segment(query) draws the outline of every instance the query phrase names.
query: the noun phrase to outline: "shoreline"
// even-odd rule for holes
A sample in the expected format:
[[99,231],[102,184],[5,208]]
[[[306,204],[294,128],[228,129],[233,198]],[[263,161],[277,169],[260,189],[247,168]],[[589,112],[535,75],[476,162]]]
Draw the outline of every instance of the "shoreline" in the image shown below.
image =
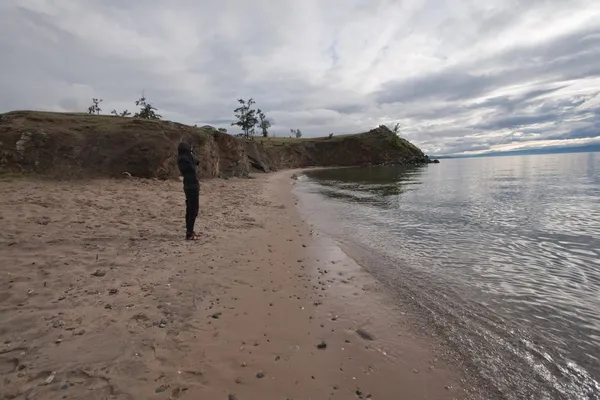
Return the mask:
[[92,399],[183,398],[289,399],[358,398],[456,399],[469,397],[460,372],[440,359],[433,341],[413,334],[407,321],[388,306],[375,281],[332,241],[313,233],[296,208],[291,176],[301,170],[287,170],[248,180],[235,179],[203,181],[198,229],[202,236],[198,243],[183,242],[183,194],[180,181],[106,180],[87,182],[3,181],[0,190],[0,216],[6,228],[0,235],[2,301],[0,305],[0,393],[12,397],[55,399],[81,396]]

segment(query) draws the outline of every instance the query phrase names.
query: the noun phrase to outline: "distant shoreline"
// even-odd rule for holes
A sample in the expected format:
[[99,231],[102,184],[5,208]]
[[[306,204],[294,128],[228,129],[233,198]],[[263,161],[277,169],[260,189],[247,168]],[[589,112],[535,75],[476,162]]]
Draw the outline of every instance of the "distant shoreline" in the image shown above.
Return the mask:
[[528,155],[541,155],[564,154],[587,153],[595,153],[600,152],[600,145],[595,146],[576,147],[560,148],[553,151],[543,149],[523,150],[490,153],[469,155],[451,155],[431,156],[431,158],[442,159],[476,158],[509,156]]

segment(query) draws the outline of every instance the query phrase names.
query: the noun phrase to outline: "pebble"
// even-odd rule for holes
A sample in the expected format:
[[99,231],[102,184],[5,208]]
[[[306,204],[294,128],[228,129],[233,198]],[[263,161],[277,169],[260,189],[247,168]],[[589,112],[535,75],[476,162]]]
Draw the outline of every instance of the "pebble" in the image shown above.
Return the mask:
[[373,341],[375,337],[365,330],[361,328],[360,328],[356,330],[356,332],[361,338],[366,340]]
[[86,329],[81,329],[74,332],[74,334],[78,336],[84,335],[86,331],[84,330]]
[[166,391],[167,389],[168,388],[164,385],[163,385],[159,386],[159,387],[155,389],[155,393],[161,393]]
[[235,381],[237,384],[241,384],[243,382],[241,378],[239,377],[238,378],[237,377]]
[[266,376],[264,372],[263,371],[259,371],[258,373],[257,371],[256,377],[259,379],[261,379],[265,377]]
[[67,390],[69,388],[69,384],[68,383],[64,383],[61,387],[62,390]]
[[114,288],[110,288],[112,289],[109,289],[109,295],[114,295],[118,293],[118,289]]
[[92,276],[101,277],[105,276],[106,274],[105,272],[100,270],[96,270],[93,274],[92,272]]
[[316,348],[317,347],[319,349],[324,349],[328,346],[327,345],[325,341],[320,342],[322,343],[317,344]]
[[112,305],[110,304],[106,304],[104,308],[107,309],[112,309]]
[[238,397],[234,394],[229,394],[228,396],[228,400],[238,400]]
[[221,312],[217,312],[213,314],[210,316],[214,319],[219,319],[222,314]]

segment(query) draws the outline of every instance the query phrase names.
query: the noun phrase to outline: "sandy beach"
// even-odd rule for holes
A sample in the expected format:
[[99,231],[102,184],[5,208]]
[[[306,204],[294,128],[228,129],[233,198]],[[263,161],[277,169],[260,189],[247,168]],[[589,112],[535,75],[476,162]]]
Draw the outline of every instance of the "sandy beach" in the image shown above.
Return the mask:
[[249,179],[212,180],[202,183],[201,210],[197,226],[201,241],[184,242],[184,198],[181,182],[136,179],[59,182],[19,178],[0,180],[0,398],[9,399],[336,399],[460,399],[470,396],[460,365],[445,362],[444,350],[430,338],[417,335],[396,305],[389,302],[377,283],[329,239],[312,230],[296,211],[291,170]]

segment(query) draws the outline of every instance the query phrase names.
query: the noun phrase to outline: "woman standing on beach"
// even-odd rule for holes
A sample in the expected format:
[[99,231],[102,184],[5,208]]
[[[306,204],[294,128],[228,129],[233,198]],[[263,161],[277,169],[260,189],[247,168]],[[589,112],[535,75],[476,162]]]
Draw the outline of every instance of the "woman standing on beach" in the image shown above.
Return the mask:
[[186,240],[198,240],[194,229],[195,221],[197,217],[199,209],[199,194],[200,188],[198,179],[196,173],[196,169],[199,162],[193,153],[189,144],[185,142],[181,142],[178,147],[178,166],[180,173],[183,177],[183,183],[186,200]]

